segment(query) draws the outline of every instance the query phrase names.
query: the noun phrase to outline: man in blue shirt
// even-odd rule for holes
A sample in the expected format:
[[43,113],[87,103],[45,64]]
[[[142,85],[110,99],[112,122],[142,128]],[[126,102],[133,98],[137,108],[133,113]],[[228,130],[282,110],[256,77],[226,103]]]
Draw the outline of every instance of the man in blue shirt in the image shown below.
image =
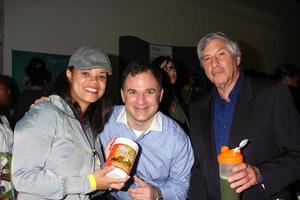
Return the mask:
[[121,81],[122,86],[121,91],[121,95],[125,106],[115,106],[113,113],[100,136],[102,145],[106,146],[112,138],[121,137],[125,137],[133,140],[139,145],[141,154],[136,161],[136,167],[134,179],[134,183],[130,183],[130,189],[127,191],[119,191],[113,192],[117,199],[125,200],[129,199],[140,200],[156,200],[160,199],[169,200],[185,200],[187,197],[187,192],[189,187],[190,175],[190,171],[194,161],[193,152],[189,138],[180,126],[174,121],[165,115],[158,111],[159,104],[162,98],[163,92],[161,80],[161,74],[155,69],[148,65],[142,64],[130,64],[124,70],[122,74]]
[[251,78],[243,74],[239,69],[241,54],[238,44],[221,32],[206,34],[200,41],[197,48],[198,55],[207,77],[215,85],[210,92],[191,104],[190,109],[191,113],[191,140],[194,148],[195,162],[192,172],[189,200],[215,200],[220,199],[220,183],[217,156],[220,152],[221,146],[225,145],[231,148],[237,147],[242,140],[247,138],[250,142],[241,150],[245,161],[233,168],[233,175],[227,179],[232,189],[241,194],[240,200],[290,199],[288,188],[291,184],[300,178],[300,118],[287,87],[280,83],[269,80]]

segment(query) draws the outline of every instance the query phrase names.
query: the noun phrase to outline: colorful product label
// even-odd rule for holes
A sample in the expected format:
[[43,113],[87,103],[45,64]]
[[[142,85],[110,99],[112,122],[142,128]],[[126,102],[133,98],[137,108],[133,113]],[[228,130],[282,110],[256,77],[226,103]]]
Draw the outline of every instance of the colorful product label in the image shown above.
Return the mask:
[[133,166],[136,155],[137,154],[135,150],[131,147],[127,145],[123,144],[114,144],[111,150],[111,152],[107,160],[106,165],[106,166],[110,166],[114,165],[114,166],[119,168],[126,172],[129,175]]
[[10,177],[11,171],[11,165],[12,157],[12,153],[8,152],[0,152],[0,171],[2,174],[6,174],[9,178]]
[[[11,176],[11,166],[12,154],[9,152],[0,152],[0,172],[3,179],[5,176],[5,180],[9,180],[11,179],[10,174]],[[0,200],[15,200],[14,195],[12,190],[11,190],[4,192],[5,191],[0,191]],[[1,183],[1,179],[0,181]]]

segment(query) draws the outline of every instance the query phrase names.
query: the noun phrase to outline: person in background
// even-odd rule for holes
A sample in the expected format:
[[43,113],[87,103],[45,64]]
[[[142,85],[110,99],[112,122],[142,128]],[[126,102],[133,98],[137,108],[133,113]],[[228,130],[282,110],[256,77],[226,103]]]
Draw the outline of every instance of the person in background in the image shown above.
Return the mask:
[[295,101],[296,106],[299,112],[300,112],[300,69],[294,65],[292,64],[285,63],[280,65],[275,69],[274,76],[274,78],[279,81],[287,85],[290,89],[292,94]]
[[300,178],[300,136],[299,132],[300,124],[300,118],[294,104],[289,89],[281,83],[266,79],[257,79],[248,77],[240,71],[241,54],[238,44],[222,32],[206,34],[199,42],[197,48],[198,55],[207,77],[214,85],[211,91],[201,98],[191,104],[190,108],[191,116],[191,139],[195,155],[195,164],[192,171],[191,182],[189,193],[189,200],[205,200],[220,199],[220,182],[217,156],[220,152],[221,146],[237,147],[242,140],[247,138],[250,142],[241,150],[245,161],[232,169],[234,175],[228,178],[229,185],[241,194],[241,200],[290,199],[289,186]]
[[158,111],[159,104],[163,96],[162,79],[160,71],[147,64],[131,63],[123,71],[121,77],[121,96],[125,106],[115,106],[112,114],[102,133],[100,134],[101,142],[104,146],[108,145],[110,140],[117,137],[126,137],[136,142],[139,146],[140,150],[135,163],[136,167],[132,174],[135,174],[134,178],[134,182],[129,182],[129,189],[120,191],[113,193],[118,200],[128,200],[132,199],[137,200],[186,200],[190,177],[190,171],[194,161],[193,152],[189,138],[184,131],[175,121]]
[[10,106],[12,91],[12,87],[13,81],[9,76],[5,75],[0,75],[0,127],[1,131],[0,136],[0,151],[3,152],[11,152],[13,143],[13,133],[10,127],[10,123],[7,119],[7,115],[9,115]]
[[29,109],[30,105],[37,99],[43,96],[45,91],[45,89],[49,82],[51,81],[52,77],[51,73],[46,67],[45,63],[43,59],[38,57],[34,57],[36,58],[32,58],[27,66],[25,71],[27,78],[25,84],[25,89],[20,95],[18,98],[17,104],[14,110],[14,121],[16,122],[21,119],[24,115]]
[[194,75],[190,75],[187,82],[183,85],[181,93],[186,105],[190,105],[190,103],[204,94],[211,88],[211,82],[206,78],[201,78]]
[[11,154],[13,143],[13,133],[9,122],[7,118],[10,113],[10,109],[14,100],[13,100],[15,84],[13,80],[9,76],[5,75],[0,75],[0,184],[1,190],[0,195],[5,192],[7,192],[12,189],[10,176],[9,171],[10,161],[9,156],[11,159]]
[[[300,69],[293,64],[286,63],[282,63],[284,64],[281,64],[275,69],[274,76],[275,79],[285,84],[289,87],[295,102],[298,111],[300,114]],[[293,185],[291,189],[292,193],[298,195],[300,198],[300,179],[298,182]]]
[[[102,153],[100,141],[96,139],[98,135],[102,130],[111,113],[112,105],[110,99],[109,90],[106,90],[108,77],[112,72],[110,61],[105,53],[100,50],[89,47],[82,47],[75,51],[70,58],[67,69],[57,78],[51,91],[50,101],[34,105],[28,112],[16,125],[14,136],[13,156],[12,165],[12,178],[15,188],[19,193],[18,200],[46,199],[66,199],[79,200],[90,199],[90,196],[106,199],[105,190],[110,188],[115,189],[119,189],[123,187],[128,178],[119,179],[107,177],[106,174],[114,168],[104,168],[104,157]],[[109,152],[111,141],[107,146],[106,152]]]
[[160,56],[152,61],[151,65],[156,68],[162,71],[164,95],[160,104],[159,108],[163,113],[167,115],[173,119],[183,127],[185,131],[189,134],[189,122],[188,107],[185,102],[182,98],[180,81],[178,81],[178,77],[177,70],[175,66],[174,62],[171,57],[167,56]]

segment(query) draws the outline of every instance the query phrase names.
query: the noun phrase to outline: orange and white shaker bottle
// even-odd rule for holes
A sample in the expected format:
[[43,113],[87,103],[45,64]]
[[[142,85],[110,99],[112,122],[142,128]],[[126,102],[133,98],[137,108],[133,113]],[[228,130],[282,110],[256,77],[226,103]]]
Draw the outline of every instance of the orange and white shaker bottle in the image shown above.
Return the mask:
[[218,155],[219,169],[220,178],[221,196],[221,200],[237,200],[241,199],[239,194],[235,192],[235,190],[231,188],[227,179],[231,176],[233,175],[232,168],[237,165],[243,162],[243,156],[240,151],[241,150],[236,151],[232,149],[231,149],[227,146],[222,146],[221,151],[222,152]]

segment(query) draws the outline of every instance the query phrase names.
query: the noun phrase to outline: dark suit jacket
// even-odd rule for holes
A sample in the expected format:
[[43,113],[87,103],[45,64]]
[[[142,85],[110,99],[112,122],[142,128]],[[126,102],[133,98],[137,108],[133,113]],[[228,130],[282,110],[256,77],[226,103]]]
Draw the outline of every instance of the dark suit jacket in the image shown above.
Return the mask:
[[[241,198],[243,200],[275,199],[278,198],[285,199],[290,199],[287,188],[292,183],[300,178],[300,118],[296,110],[290,93],[287,87],[282,84],[268,80],[262,80],[254,79],[244,76],[238,95],[230,133],[228,146],[232,148],[236,147],[244,139],[249,139],[250,141],[242,151],[246,163],[257,166],[262,174],[265,187],[264,190],[260,184],[254,186],[242,193]],[[192,170],[191,183],[189,194],[189,200],[220,200],[219,171],[215,143],[213,121],[213,92],[210,93],[191,104],[191,140],[194,148],[195,158],[195,163]]]

